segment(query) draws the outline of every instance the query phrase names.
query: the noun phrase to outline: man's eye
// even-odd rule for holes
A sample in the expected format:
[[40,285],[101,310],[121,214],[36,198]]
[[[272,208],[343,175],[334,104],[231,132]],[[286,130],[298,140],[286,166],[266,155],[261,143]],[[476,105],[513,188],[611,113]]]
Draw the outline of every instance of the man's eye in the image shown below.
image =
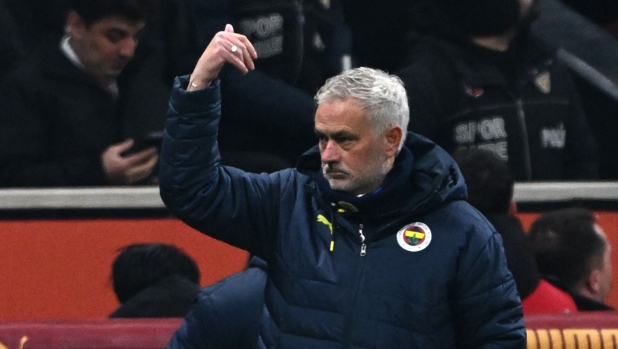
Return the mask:
[[109,41],[113,43],[117,43],[124,39],[126,36],[126,34],[119,32],[112,31],[107,33],[106,36]]

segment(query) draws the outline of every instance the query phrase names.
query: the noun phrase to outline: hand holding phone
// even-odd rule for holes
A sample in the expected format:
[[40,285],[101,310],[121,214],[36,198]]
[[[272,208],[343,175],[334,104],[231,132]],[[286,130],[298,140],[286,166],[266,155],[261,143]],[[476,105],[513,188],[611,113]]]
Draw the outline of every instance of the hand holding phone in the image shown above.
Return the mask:
[[143,150],[129,153],[131,149],[135,148],[133,140],[127,140],[121,143],[115,144],[107,148],[101,155],[101,161],[106,181],[110,184],[123,185],[136,183],[145,179],[152,174],[158,161],[158,151],[153,145],[147,146]]
[[148,148],[153,147],[160,149],[161,145],[163,132],[161,131],[155,131],[157,132],[152,132],[148,134],[141,138],[135,140],[133,146],[122,154],[123,156],[130,155]]

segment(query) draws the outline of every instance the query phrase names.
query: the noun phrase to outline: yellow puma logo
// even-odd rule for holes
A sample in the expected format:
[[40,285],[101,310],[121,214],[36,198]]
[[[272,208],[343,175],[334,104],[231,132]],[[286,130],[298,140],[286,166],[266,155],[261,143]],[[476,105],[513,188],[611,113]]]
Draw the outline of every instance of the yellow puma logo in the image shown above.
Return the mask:
[[333,228],[331,222],[329,222],[327,218],[321,214],[317,216],[317,222],[322,223],[328,226],[331,233],[332,235],[333,231]]
[[333,252],[334,250],[334,245],[333,228],[332,223],[328,221],[328,219],[324,216],[320,214],[317,217],[317,222],[322,223],[328,226],[329,229],[331,234],[330,251]]

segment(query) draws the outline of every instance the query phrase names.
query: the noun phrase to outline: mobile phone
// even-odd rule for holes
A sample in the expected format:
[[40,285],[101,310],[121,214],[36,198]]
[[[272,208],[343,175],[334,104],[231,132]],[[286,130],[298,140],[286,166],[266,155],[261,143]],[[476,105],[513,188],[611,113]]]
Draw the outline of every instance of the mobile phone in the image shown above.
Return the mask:
[[152,132],[147,134],[143,137],[136,139],[132,147],[127,151],[122,154],[124,156],[132,154],[146,149],[151,147],[155,147],[158,149],[161,147],[163,131]]

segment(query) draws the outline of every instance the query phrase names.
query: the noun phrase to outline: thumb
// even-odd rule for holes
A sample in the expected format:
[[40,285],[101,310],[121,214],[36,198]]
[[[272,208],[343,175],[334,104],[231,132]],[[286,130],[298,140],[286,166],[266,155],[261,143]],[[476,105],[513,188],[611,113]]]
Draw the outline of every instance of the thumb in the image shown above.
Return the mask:
[[132,139],[128,139],[124,141],[113,146],[119,153],[123,152],[129,149],[133,146],[134,142],[134,140]]
[[234,29],[232,25],[230,24],[226,24],[225,31],[225,32],[229,32],[233,33],[234,31]]

